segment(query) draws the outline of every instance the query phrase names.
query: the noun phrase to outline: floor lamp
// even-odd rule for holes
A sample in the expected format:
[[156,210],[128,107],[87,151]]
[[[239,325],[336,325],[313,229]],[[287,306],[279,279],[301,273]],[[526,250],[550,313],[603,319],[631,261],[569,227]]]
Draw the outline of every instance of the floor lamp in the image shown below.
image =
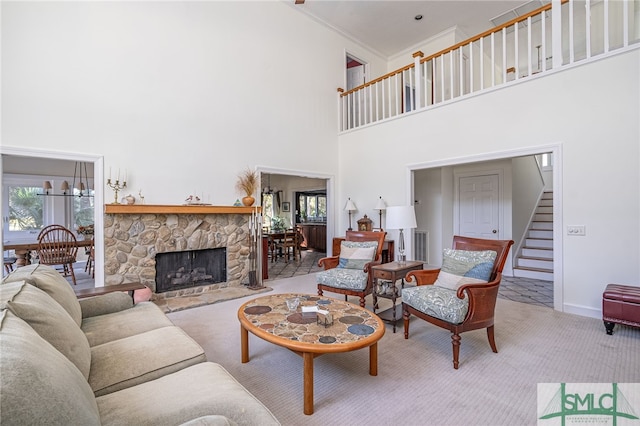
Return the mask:
[[349,226],[348,230],[351,231],[352,229],[351,223],[351,218],[352,212],[357,211],[357,209],[355,205],[351,199],[349,197],[348,200],[345,206],[344,210],[349,212]]
[[387,207],[386,213],[387,217],[386,224],[387,229],[399,229],[399,241],[398,248],[399,254],[398,259],[398,263],[402,265],[406,264],[405,246],[403,230],[416,228],[417,226],[414,206],[410,205],[411,206],[395,206]]

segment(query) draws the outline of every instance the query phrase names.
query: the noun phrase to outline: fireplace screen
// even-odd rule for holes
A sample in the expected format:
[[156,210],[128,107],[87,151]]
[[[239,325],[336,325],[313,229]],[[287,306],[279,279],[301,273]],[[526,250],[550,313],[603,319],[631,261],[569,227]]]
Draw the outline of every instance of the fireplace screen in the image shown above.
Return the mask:
[[158,293],[205,285],[226,282],[226,248],[216,248],[214,249],[209,249],[162,253],[156,254],[156,292]]

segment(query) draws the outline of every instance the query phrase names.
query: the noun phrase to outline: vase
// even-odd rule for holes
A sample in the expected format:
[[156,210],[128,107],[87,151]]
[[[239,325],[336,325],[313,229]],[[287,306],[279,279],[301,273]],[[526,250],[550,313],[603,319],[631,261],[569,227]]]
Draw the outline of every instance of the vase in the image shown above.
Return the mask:
[[242,201],[243,205],[248,207],[253,205],[255,201],[255,198],[251,196],[246,196],[242,198]]

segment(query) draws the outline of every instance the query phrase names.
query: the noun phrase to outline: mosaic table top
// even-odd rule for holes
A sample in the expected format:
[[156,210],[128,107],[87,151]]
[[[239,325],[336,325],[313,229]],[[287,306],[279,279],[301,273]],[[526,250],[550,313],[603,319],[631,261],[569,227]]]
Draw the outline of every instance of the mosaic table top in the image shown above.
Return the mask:
[[[371,345],[383,336],[385,328],[379,317],[370,311],[351,303],[331,298],[307,294],[274,294],[253,299],[241,306],[238,312],[238,317],[245,328],[252,333],[266,340],[294,350],[322,353],[350,351]],[[333,324],[326,326],[317,323],[317,315],[313,313],[302,313],[302,306],[317,306],[322,310],[329,311],[333,319]],[[300,303],[295,311],[290,311],[285,303],[287,298],[299,297]]]

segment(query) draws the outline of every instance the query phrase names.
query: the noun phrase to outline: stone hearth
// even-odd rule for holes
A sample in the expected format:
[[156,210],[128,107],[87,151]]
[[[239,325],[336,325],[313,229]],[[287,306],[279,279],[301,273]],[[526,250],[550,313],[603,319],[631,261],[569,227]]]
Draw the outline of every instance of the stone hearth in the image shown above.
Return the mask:
[[[248,280],[250,264],[249,260],[250,246],[249,221],[254,208],[238,207],[142,205],[106,205],[105,210],[105,285],[134,282],[141,282],[154,290],[154,300],[201,294],[211,292],[219,293],[219,290],[227,288],[244,288]],[[227,282],[187,288],[157,294],[155,284],[155,257],[157,253],[206,249],[211,248],[226,248],[227,258]]]

